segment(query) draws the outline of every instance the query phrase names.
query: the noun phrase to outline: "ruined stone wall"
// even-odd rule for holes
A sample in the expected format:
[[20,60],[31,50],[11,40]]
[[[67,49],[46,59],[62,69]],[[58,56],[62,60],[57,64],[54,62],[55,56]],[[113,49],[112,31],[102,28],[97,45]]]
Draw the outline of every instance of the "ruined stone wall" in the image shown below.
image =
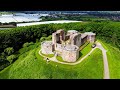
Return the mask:
[[[54,49],[53,44],[44,44],[44,42],[42,42],[41,45],[41,49],[43,54],[53,54],[53,47]],[[47,41],[46,40],[46,42],[47,42]],[[49,42],[48,41],[48,43],[49,43]]]
[[83,38],[81,38],[81,45],[82,45],[88,41],[89,41],[88,38],[88,36],[87,36]]
[[88,37],[87,38],[90,43],[94,43],[95,41],[95,35],[88,35]]
[[65,40],[65,32],[66,31],[62,30],[61,29],[60,34],[61,39],[59,40]]
[[64,30],[58,30],[58,31],[52,34],[52,38],[53,44],[58,43],[60,43],[61,44],[63,39],[64,41],[65,39],[65,34]]
[[56,33],[53,33],[52,36],[52,43],[55,44],[56,42]]
[[81,34],[73,34],[72,36],[71,34],[70,41],[71,39],[71,44],[74,45],[78,46],[79,48],[81,45]]
[[79,57],[79,51],[71,51],[63,50],[62,55],[63,60],[69,62],[75,62]]
[[96,34],[92,32],[85,32],[84,34],[88,35],[87,38],[87,39],[90,43],[94,43],[95,41],[95,36]]
[[65,37],[65,41],[69,40],[70,39],[70,35],[66,35]]
[[55,50],[60,56],[62,53],[63,49],[63,45],[61,44],[56,43],[56,47]]
[[79,47],[85,43],[85,42],[90,41],[92,44],[95,40],[95,33],[90,32],[86,32],[82,34],[75,30],[71,30],[67,32],[67,34],[66,36],[64,30],[60,29],[61,30],[58,30],[54,33],[52,35],[52,41],[45,41],[41,43],[41,49],[43,54],[54,54],[54,51],[60,56],[62,57],[64,61],[71,62],[75,62],[79,57]]

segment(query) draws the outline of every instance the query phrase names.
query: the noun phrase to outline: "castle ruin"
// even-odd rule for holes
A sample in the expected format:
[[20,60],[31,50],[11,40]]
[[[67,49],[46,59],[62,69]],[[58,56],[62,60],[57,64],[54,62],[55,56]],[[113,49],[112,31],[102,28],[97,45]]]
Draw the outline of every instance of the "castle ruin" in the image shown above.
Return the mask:
[[79,32],[75,30],[70,30],[66,32],[68,33],[65,33],[65,31],[61,29],[59,30],[58,30],[52,34],[52,41],[43,41],[41,44],[41,49],[43,54],[57,54],[57,55],[62,57],[64,61],[71,62],[75,62],[79,57],[79,47],[85,43],[86,42],[94,43],[95,39],[95,33],[90,32],[80,33]]

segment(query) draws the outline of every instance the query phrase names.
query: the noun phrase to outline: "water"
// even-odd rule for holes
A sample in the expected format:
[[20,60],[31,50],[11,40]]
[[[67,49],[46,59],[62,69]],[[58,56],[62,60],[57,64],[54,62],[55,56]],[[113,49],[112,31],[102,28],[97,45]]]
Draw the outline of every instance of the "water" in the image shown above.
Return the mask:
[[44,24],[57,23],[68,23],[77,22],[81,22],[83,21],[78,21],[66,20],[59,20],[55,21],[49,21],[39,22],[27,23],[21,23],[17,24],[17,27],[25,26],[29,26],[34,25]]
[[25,22],[36,21],[40,21],[42,19],[38,18],[41,16],[37,14],[26,14],[22,13],[24,14],[19,14],[11,15],[11,14],[0,16],[0,22],[4,23],[15,22]]

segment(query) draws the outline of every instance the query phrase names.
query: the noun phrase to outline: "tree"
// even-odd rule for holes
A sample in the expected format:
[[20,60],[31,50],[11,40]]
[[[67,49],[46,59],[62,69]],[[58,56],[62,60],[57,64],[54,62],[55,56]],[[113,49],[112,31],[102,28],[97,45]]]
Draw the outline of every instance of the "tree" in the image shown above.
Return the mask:
[[7,59],[10,63],[11,64],[17,57],[15,55],[11,55],[7,57]]
[[42,41],[46,40],[46,37],[41,37],[40,40],[41,43]]
[[52,35],[50,35],[45,39],[48,40],[52,40]]
[[45,33],[43,33],[42,36],[45,37],[48,35]]
[[29,45],[29,43],[27,42],[23,44],[23,47],[28,47]]
[[35,43],[31,42],[29,43],[27,42],[23,44],[23,47],[27,47]]
[[115,32],[114,34],[113,32],[111,40],[114,46],[115,45],[116,45],[117,40],[117,36]]
[[14,51],[13,47],[9,47],[5,49],[4,52],[8,55],[10,55],[14,53]]
[[36,43],[40,42],[39,41],[39,39],[36,39]]

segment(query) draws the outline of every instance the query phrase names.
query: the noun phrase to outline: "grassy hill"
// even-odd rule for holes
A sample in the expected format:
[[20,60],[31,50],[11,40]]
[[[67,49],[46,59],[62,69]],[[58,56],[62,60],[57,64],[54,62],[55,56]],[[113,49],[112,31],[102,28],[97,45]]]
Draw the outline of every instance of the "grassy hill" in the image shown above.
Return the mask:
[[108,63],[109,64],[110,76],[111,79],[119,79],[120,77],[120,50],[119,49],[114,47],[109,44],[106,43],[102,41],[102,43],[100,40],[101,43],[107,51]]
[[[39,42],[28,47],[23,48],[19,50],[20,54],[18,60],[17,60],[11,65],[0,72],[0,79],[102,79],[103,77],[103,62],[101,50],[97,49],[87,58],[81,63],[77,65],[73,66],[68,65],[64,65],[57,63],[51,61],[48,65],[38,53],[39,49],[40,51]],[[120,53],[119,49],[116,48],[112,46],[111,45],[99,40],[104,47],[107,51],[108,60],[110,73],[110,78],[112,79],[116,79],[120,78],[120,61],[119,57]],[[81,52],[82,52],[84,56],[84,53],[87,53],[86,50],[89,47],[85,47]],[[57,65],[58,67],[55,66]]]
[[[0,79],[96,79],[102,79],[103,77],[103,65],[102,54],[101,50],[97,49],[87,58],[81,63],[73,66],[69,65],[64,65],[50,61],[48,65],[38,53],[39,49],[40,51],[39,43],[36,44],[32,45],[28,47],[22,48],[19,52],[20,52],[19,58],[12,64],[11,65],[0,72]],[[84,48],[83,51],[81,52],[84,52]],[[28,50],[27,48],[28,48],[30,49]],[[57,65],[58,67],[55,66]]]

